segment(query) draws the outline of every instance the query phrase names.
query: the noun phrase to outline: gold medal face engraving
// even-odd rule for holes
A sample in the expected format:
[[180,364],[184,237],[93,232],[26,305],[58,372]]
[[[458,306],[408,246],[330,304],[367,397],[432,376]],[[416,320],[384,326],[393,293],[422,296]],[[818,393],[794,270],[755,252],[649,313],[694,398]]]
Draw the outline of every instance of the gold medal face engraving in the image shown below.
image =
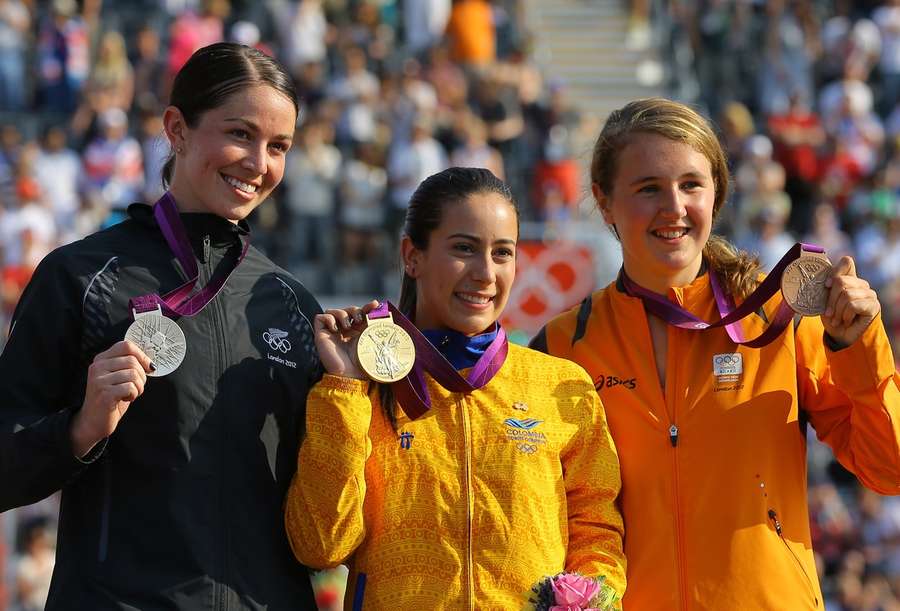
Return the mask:
[[136,344],[154,363],[156,370],[148,373],[149,377],[162,377],[176,370],[183,360],[186,353],[186,340],[183,332],[175,321],[163,315],[158,307],[158,310],[145,313],[135,313],[135,320],[126,331],[125,339]]
[[821,253],[803,253],[801,257],[789,264],[784,270],[781,280],[781,289],[784,299],[794,311],[805,316],[816,316],[824,313],[826,307],[828,295],[828,289],[825,285],[825,280],[830,276],[832,267],[827,257]]
[[404,378],[412,369],[415,359],[415,349],[412,339],[405,330],[393,322],[392,315],[384,318],[373,319],[367,318],[368,325],[360,335],[357,346],[357,356],[361,367],[370,378],[379,382],[390,383]]

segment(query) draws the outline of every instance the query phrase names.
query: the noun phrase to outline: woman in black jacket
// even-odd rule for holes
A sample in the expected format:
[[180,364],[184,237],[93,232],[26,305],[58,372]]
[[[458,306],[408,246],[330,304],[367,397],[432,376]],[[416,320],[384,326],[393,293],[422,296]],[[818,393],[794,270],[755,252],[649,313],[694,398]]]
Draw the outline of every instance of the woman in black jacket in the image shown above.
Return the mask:
[[249,47],[222,42],[197,51],[176,77],[163,124],[173,151],[163,175],[169,191],[154,207],[132,204],[126,221],[54,251],[41,263],[18,305],[0,367],[0,511],[31,503],[62,489],[57,558],[47,609],[315,609],[307,572],[290,554],[281,517],[283,499],[294,470],[307,390],[321,375],[309,321],[322,310],[311,295],[294,279],[251,246],[245,218],[280,182],[298,113],[298,103],[290,78],[276,61]]

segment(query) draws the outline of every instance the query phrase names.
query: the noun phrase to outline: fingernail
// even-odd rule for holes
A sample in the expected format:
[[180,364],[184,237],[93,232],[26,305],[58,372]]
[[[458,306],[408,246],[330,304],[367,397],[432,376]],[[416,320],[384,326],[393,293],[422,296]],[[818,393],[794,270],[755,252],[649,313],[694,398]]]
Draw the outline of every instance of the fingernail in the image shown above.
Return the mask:
[[832,277],[831,279],[830,277],[825,280],[825,286],[827,287],[831,287],[832,285]]
[[151,372],[155,372],[157,369],[156,365],[151,361],[149,364],[149,367]]
[[828,309],[827,307],[824,313],[825,317],[829,317],[831,316],[833,312],[832,308],[829,307]]

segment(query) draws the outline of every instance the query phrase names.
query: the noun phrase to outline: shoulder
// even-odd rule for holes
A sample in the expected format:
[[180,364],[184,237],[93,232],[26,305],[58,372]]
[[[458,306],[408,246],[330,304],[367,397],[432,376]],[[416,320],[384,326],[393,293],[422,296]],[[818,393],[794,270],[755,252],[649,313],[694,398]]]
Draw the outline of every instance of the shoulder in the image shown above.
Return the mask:
[[292,302],[305,315],[310,318],[322,312],[321,306],[309,290],[292,274],[272,261],[258,249],[251,245],[248,250],[246,261],[251,268],[250,272],[261,279],[270,279],[277,283],[281,288],[284,296],[288,302]]
[[551,319],[538,333],[531,342],[531,347],[540,351],[558,355],[567,355],[574,344],[586,336],[594,318],[593,314],[601,305],[609,300],[611,292],[616,290],[615,283],[591,293],[577,305]]
[[520,379],[536,379],[542,382],[570,382],[578,384],[586,384],[593,388],[590,376],[581,366],[570,360],[541,352],[532,348],[509,343],[508,363],[511,374]]

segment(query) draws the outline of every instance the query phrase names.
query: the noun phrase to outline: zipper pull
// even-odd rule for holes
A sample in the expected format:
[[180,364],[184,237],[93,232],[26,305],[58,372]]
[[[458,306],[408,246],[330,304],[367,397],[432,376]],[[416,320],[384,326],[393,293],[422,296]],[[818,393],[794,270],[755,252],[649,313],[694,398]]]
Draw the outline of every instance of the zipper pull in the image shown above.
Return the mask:
[[204,236],[203,243],[203,263],[207,263],[210,259],[210,237],[208,234]]
[[669,429],[670,440],[672,447],[676,447],[678,440],[678,428],[676,424],[672,424]]
[[780,536],[782,535],[782,526],[779,520],[778,520],[776,512],[772,509],[768,509],[768,518],[772,521],[777,534]]

